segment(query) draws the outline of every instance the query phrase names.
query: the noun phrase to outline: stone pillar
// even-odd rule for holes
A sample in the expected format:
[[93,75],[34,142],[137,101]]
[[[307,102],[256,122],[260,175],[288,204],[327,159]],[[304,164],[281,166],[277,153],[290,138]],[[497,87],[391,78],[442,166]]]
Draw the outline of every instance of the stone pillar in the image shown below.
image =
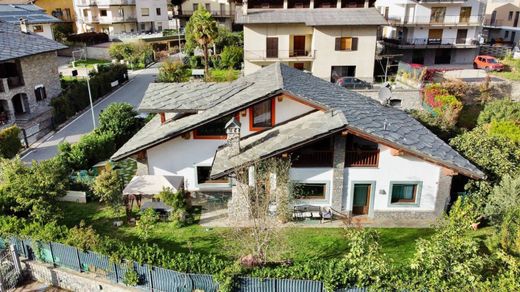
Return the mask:
[[8,99],[10,100],[7,100],[8,109],[9,119],[10,122],[15,122],[16,119],[15,112],[13,104],[12,99]]
[[243,0],[242,5],[242,13],[243,15],[247,15],[248,6],[248,2],[247,0]]
[[283,5],[283,9],[288,9],[288,0],[284,0]]
[[332,191],[331,195],[332,197],[332,203],[331,207],[337,211],[341,211],[344,209],[343,202],[343,193],[344,177],[345,161],[346,141],[346,137],[341,135],[336,135],[334,138],[333,169]]
[[342,4],[341,0],[337,0],[337,7],[335,8],[341,8]]
[[435,202],[435,208],[434,212],[437,217],[444,211],[445,211],[450,199],[450,195],[452,180],[452,176],[446,174],[442,168],[439,175],[438,187],[437,194]]
[[314,0],[310,0],[309,8],[312,9],[314,9]]
[[369,0],[365,0],[364,4],[364,8],[369,8]]
[[249,186],[233,178],[232,179],[232,194],[231,198],[228,202],[228,218],[231,223],[238,223],[246,221],[250,219],[250,204],[249,200],[248,191]]

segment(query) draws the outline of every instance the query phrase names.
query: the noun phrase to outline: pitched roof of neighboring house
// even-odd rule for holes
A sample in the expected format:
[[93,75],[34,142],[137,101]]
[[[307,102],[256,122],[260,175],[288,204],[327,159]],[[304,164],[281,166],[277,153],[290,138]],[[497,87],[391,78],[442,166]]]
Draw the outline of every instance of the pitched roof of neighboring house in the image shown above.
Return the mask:
[[237,9],[235,22],[241,24],[255,24],[278,23],[303,23],[308,26],[352,25],[356,26],[367,25],[384,25],[388,23],[381,14],[374,8],[351,8],[347,9],[327,8],[322,8],[318,9],[298,9],[256,10],[249,9],[245,16],[241,9]]
[[224,175],[228,171],[234,168],[266,157],[275,155],[319,139],[343,129],[346,121],[341,113],[332,111],[325,112],[317,111],[273,128],[245,138],[240,141],[241,151],[239,155],[230,156],[228,152],[231,148],[225,147],[218,150],[215,157],[211,171],[211,175],[216,177]]
[[149,112],[153,113],[162,112],[196,112],[210,108],[222,101],[251,85],[253,83],[240,80],[232,83],[173,83],[154,83],[150,84],[140,105],[138,110],[142,112]]
[[61,23],[62,21],[52,16],[46,14],[44,9],[32,4],[0,4],[0,21],[3,21],[13,23],[19,23],[20,18],[26,19],[27,23],[30,24]]
[[34,34],[21,33],[19,25],[17,25],[0,21],[0,61],[4,61],[27,56],[63,49],[68,47],[67,46],[47,38]]
[[[209,110],[204,110],[194,114],[171,121],[161,125],[157,116],[114,154],[113,159],[118,160],[178,136],[199,126],[248,107],[253,104],[271,97],[280,93],[287,93],[328,110],[342,115],[344,120],[343,127],[354,133],[450,168],[471,177],[479,178],[485,176],[482,172],[443,141],[417,121],[406,113],[400,110],[384,106],[368,97],[345,89],[301,71],[279,63],[275,63],[247,76],[241,78],[234,82],[248,82],[252,84],[238,92],[223,99]],[[280,133],[278,140],[286,137],[287,141],[277,141],[284,144],[299,144],[298,135]],[[282,126],[278,126],[268,131],[274,132],[280,130]],[[265,148],[274,153],[278,148]],[[242,137],[243,141],[256,138],[251,137]],[[227,167],[215,165],[213,166],[222,169]],[[218,151],[226,151],[224,147]],[[227,85],[233,86],[231,82]]]

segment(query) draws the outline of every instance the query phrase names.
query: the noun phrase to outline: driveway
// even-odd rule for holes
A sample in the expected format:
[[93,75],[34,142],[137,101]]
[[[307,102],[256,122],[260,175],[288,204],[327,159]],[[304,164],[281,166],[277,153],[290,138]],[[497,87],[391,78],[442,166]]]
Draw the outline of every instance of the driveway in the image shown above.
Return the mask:
[[[25,162],[30,162],[34,160],[40,161],[51,158],[57,154],[57,146],[60,142],[65,141],[72,143],[77,142],[83,135],[88,133],[93,130],[92,115],[90,109],[79,116],[52,135],[39,142],[35,143],[21,159]],[[94,111],[96,119],[96,124],[100,112],[113,102],[126,102],[131,104],[137,108],[143,97],[149,83],[153,82],[158,72],[159,64],[152,65],[152,67],[138,71],[135,73],[130,73],[130,81],[112,93],[102,101],[97,103],[94,107]]]

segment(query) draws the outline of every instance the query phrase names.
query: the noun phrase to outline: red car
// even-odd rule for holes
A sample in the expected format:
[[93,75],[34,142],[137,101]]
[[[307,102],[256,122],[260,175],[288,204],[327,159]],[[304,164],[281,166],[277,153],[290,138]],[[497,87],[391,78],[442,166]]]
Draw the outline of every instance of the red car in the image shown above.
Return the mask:
[[489,71],[501,71],[504,69],[504,65],[500,63],[499,62],[496,58],[492,56],[482,55],[477,55],[474,60],[473,67],[476,69],[483,69]]

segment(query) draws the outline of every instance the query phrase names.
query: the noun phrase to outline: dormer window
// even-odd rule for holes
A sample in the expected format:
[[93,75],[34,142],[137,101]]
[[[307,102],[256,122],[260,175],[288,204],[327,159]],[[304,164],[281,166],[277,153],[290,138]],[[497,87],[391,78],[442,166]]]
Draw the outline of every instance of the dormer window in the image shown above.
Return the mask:
[[274,126],[274,99],[270,99],[265,101],[258,104],[254,105],[250,108],[250,130],[260,130]]

